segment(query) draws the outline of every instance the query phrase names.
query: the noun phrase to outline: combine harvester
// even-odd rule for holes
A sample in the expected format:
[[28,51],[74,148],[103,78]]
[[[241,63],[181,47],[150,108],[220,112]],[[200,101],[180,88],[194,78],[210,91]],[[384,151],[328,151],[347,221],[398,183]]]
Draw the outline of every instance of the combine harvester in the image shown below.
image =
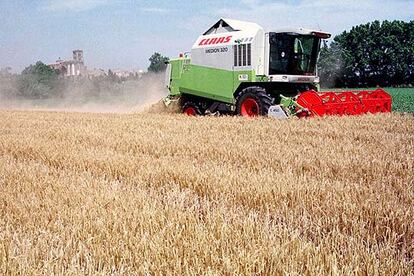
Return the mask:
[[300,28],[266,32],[258,24],[234,20],[221,19],[197,39],[190,53],[180,55],[180,57],[169,62],[166,73],[166,85],[171,93],[165,100],[166,105],[174,100],[179,102],[183,113],[190,115],[221,114],[235,114],[248,117],[257,116],[270,116],[280,118],[295,116],[303,117],[331,115],[353,115],[369,113],[390,112],[392,103],[390,95],[380,88],[374,91],[351,91],[339,93],[331,92],[318,92],[319,80],[317,73],[317,61],[322,40],[331,37],[329,33]]

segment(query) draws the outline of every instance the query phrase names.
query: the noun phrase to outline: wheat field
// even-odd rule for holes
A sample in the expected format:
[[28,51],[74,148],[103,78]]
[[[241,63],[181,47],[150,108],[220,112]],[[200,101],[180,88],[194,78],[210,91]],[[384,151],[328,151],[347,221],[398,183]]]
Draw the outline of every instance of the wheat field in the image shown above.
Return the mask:
[[247,119],[236,117],[188,117],[177,114],[100,114],[23,111],[0,111],[0,274],[21,275],[137,274],[158,275],[176,274],[239,275],[355,274],[362,275],[413,275],[414,235],[414,118],[410,115],[389,114],[354,117],[277,120],[267,118]]

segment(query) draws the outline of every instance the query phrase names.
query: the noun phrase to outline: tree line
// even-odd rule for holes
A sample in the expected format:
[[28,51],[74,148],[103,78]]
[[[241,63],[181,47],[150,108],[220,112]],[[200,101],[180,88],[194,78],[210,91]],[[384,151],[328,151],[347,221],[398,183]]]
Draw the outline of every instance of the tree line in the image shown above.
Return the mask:
[[320,53],[319,68],[319,73],[322,86],[329,87],[368,87],[379,86],[384,87],[389,86],[414,85],[414,21],[407,22],[399,21],[373,21],[375,22],[360,25],[353,27],[350,31],[346,31],[335,37],[330,44],[324,43]]
[[126,87],[131,87],[135,83],[138,87],[141,79],[148,80],[151,74],[164,71],[168,58],[156,52],[149,58],[150,64],[148,72],[143,75],[132,74],[122,78],[109,69],[107,73],[100,76],[88,76],[66,77],[57,70],[52,69],[52,68],[40,61],[28,66],[19,74],[12,74],[10,67],[0,69],[0,98],[44,99],[53,98],[57,98],[66,96],[68,91],[82,91],[82,97],[91,99],[98,98],[102,98],[113,95],[118,95],[124,91]]

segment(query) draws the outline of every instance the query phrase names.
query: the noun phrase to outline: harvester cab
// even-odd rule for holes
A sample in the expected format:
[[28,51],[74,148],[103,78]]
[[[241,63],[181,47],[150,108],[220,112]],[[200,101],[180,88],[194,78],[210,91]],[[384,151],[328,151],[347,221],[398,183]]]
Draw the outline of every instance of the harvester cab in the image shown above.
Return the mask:
[[292,29],[278,32],[273,32],[265,34],[265,60],[270,61],[265,63],[265,72],[273,81],[288,82],[301,82],[312,83],[316,85],[320,82],[316,73],[316,65],[320,47],[321,39],[326,39],[330,37],[331,34],[301,29]]
[[318,93],[319,79],[317,72],[317,63],[321,41],[330,37],[329,33],[301,28],[291,29],[284,29],[267,32],[260,26],[254,23],[221,18],[196,40],[190,52],[170,61],[167,67],[166,78],[166,85],[171,91],[165,102],[178,101],[183,112],[189,115],[220,114],[236,114],[246,116],[270,115],[275,117],[324,115],[337,114],[360,114],[366,112],[388,112],[391,108],[391,98],[384,90],[357,92],[329,93]]

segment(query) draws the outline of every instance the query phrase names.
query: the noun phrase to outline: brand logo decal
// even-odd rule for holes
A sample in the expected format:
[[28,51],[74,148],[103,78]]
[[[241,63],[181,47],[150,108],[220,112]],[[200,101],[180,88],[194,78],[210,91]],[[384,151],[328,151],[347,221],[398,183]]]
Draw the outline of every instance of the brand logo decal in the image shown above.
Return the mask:
[[222,37],[212,38],[202,39],[199,44],[199,46],[209,45],[213,45],[227,43],[231,41],[232,36],[228,36],[226,37]]

